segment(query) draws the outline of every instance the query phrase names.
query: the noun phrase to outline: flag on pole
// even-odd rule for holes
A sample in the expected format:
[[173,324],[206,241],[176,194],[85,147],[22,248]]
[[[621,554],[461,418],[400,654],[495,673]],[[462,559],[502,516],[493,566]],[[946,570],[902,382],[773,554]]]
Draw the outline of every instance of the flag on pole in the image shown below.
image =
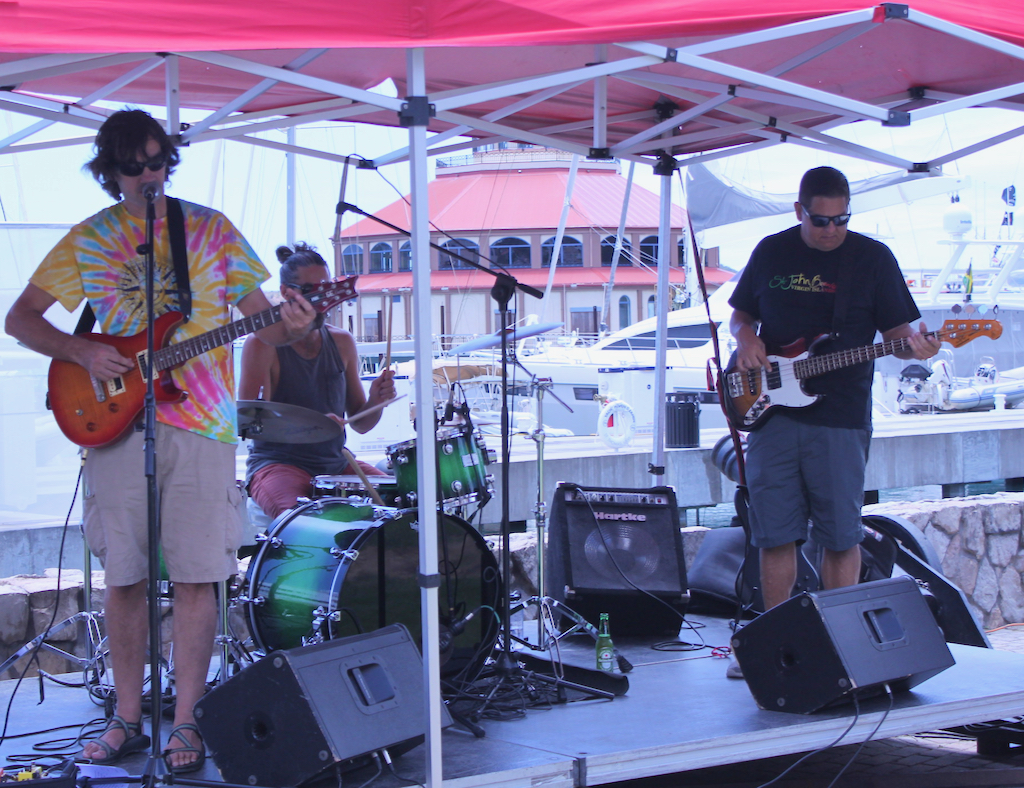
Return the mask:
[[963,278],[963,286],[965,298],[964,297],[965,302],[970,301],[973,290],[973,277],[972,262],[968,267],[967,271]]

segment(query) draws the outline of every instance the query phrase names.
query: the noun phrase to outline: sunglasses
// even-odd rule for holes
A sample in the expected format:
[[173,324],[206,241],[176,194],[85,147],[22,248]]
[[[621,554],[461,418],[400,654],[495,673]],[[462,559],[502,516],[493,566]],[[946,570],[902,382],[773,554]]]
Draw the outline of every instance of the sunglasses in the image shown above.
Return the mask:
[[305,284],[301,285],[288,283],[286,286],[299,291],[304,296],[306,296],[320,288],[323,283],[315,284]]
[[837,227],[846,225],[851,220],[851,213],[845,213],[833,216],[820,215],[811,213],[805,206],[801,206],[813,226],[819,228],[827,227],[830,223],[834,223]]
[[129,177],[136,177],[142,174],[145,168],[155,172],[161,169],[166,165],[167,157],[166,153],[161,153],[143,162],[135,160],[123,161],[117,163],[117,168],[122,175]]

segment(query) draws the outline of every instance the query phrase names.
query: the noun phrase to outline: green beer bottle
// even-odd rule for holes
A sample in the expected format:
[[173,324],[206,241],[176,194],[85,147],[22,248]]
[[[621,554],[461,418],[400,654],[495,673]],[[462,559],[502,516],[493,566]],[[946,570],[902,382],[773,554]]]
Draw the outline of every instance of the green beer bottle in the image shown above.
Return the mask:
[[598,637],[596,643],[596,663],[598,669],[609,672],[613,672],[615,668],[614,646],[609,629],[609,617],[607,613],[601,613],[600,616]]

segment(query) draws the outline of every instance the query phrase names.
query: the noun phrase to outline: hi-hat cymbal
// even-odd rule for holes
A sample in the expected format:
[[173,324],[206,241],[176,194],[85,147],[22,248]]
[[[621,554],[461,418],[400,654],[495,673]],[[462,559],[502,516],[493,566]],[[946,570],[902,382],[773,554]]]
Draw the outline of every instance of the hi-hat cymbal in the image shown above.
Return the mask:
[[[479,350],[499,347],[502,341],[501,336],[501,330],[491,334],[471,340],[448,351],[452,355],[458,355],[467,354]],[[517,341],[542,334],[562,327],[565,323],[559,322],[541,323],[528,326],[522,326],[516,327],[512,330],[506,330],[508,341],[513,343]]]
[[290,404],[259,400],[241,400],[237,402],[239,434],[245,439],[252,439],[284,443],[316,443],[340,437],[342,427],[328,417],[310,409]]

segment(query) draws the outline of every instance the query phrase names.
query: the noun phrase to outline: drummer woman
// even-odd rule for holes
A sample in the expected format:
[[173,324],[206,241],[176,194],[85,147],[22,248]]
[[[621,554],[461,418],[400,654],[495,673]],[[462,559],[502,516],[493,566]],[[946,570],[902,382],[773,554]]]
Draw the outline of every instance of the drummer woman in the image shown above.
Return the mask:
[[[387,368],[372,382],[367,397],[360,379],[356,343],[349,332],[327,324],[321,312],[306,336],[290,345],[277,347],[266,344],[253,334],[244,343],[238,400],[263,399],[302,407],[328,416],[342,427],[339,438],[316,443],[283,443],[253,440],[247,462],[247,483],[250,496],[271,519],[295,506],[297,498],[312,496],[314,476],[354,473],[343,453],[347,421],[360,412],[391,400],[396,396],[393,371]],[[282,245],[276,252],[281,265],[281,293],[288,300],[298,293],[305,295],[331,278],[326,261],[311,246],[300,243],[293,249]],[[377,410],[349,425],[361,433],[367,432],[378,422],[381,412]],[[355,460],[366,475],[380,476],[387,475],[370,464]]]

